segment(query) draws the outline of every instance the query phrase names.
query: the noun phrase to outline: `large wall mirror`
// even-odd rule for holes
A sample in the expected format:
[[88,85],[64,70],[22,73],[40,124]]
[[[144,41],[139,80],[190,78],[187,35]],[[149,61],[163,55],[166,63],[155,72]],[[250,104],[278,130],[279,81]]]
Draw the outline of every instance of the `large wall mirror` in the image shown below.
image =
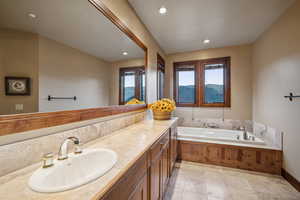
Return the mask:
[[145,101],[145,66],[145,49],[142,48],[122,31],[96,8],[89,0],[50,0],[46,1],[34,0],[0,0],[0,7],[0,116],[9,115],[84,109],[123,104],[133,98]]

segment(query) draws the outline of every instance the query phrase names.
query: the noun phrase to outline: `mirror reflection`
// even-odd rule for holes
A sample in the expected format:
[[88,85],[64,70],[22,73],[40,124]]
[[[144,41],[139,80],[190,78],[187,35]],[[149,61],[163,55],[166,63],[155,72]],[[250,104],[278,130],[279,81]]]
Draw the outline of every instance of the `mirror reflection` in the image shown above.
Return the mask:
[[0,0],[0,7],[0,115],[5,115],[22,113],[45,112],[90,108],[113,105],[124,104],[134,98],[145,101],[145,52],[121,31],[87,0],[53,0],[49,1],[31,0],[20,1],[16,0]]

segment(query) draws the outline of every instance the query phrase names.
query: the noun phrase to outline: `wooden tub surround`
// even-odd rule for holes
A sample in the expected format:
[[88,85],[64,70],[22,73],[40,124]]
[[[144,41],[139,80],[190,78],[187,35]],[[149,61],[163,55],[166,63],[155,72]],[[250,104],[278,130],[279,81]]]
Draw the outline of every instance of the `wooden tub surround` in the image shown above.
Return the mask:
[[274,174],[281,175],[282,161],[282,151],[278,150],[264,149],[262,148],[246,147],[230,145],[209,143],[189,141],[180,140],[178,143],[179,147],[179,159],[181,160],[222,166],[261,172],[269,173]]

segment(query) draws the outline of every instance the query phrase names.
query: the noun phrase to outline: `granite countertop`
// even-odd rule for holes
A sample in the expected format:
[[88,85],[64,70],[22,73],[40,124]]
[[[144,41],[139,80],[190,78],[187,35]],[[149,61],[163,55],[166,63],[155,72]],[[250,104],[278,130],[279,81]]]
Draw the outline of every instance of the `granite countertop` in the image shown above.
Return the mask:
[[127,170],[131,166],[142,156],[144,152],[148,150],[153,143],[173,124],[176,122],[177,118],[173,118],[173,119],[165,121],[146,120],[135,124],[117,131],[107,136],[95,140],[84,145],[83,148],[107,148],[115,151],[118,155],[118,160],[116,164],[108,173],[92,182],[77,188],[68,191],[57,193],[38,193],[31,190],[28,186],[27,182],[33,172],[41,166],[41,162],[1,177],[0,178],[0,199],[11,200],[16,200],[20,199],[25,200],[94,200],[102,196]]

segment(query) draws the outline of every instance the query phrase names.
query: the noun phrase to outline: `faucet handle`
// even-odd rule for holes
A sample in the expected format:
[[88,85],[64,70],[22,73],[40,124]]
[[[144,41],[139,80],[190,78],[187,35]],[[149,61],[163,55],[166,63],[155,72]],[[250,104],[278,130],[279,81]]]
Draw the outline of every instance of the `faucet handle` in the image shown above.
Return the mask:
[[46,168],[53,166],[54,164],[54,154],[52,152],[44,154],[42,161],[43,159],[43,166],[41,167]]
[[80,144],[75,144],[74,154],[78,154],[82,153],[82,151],[79,145]]

